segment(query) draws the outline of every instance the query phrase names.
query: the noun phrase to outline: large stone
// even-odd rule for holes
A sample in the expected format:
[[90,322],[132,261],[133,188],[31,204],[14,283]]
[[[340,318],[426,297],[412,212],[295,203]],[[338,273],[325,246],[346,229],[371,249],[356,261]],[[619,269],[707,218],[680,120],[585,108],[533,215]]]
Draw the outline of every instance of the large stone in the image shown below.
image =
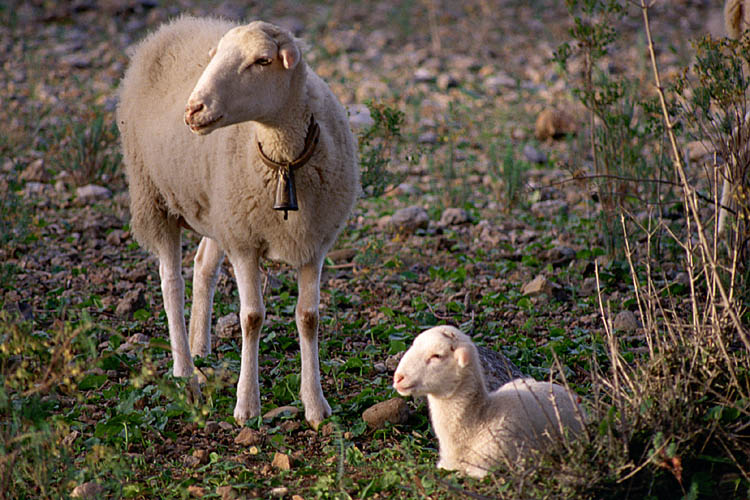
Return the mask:
[[281,470],[291,470],[291,461],[290,457],[286,454],[278,452],[276,452],[272,462],[272,466],[277,468]]
[[543,274],[538,275],[531,281],[526,283],[522,288],[523,295],[530,296],[538,295],[543,293],[546,294],[551,295],[561,286],[548,280]]
[[263,439],[263,434],[259,431],[252,429],[248,427],[243,427],[234,440],[235,443],[244,446],[251,446],[256,445],[262,443]]
[[393,424],[403,424],[408,420],[409,414],[409,410],[405,399],[397,397],[376,404],[364,411],[362,417],[369,427],[375,429],[383,427],[387,422]]

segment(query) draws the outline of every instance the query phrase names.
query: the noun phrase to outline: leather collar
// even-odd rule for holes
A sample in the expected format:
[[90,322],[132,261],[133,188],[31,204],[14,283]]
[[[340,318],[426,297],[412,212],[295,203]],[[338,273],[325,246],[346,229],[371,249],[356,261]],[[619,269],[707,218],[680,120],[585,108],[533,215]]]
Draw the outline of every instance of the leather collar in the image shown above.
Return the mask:
[[266,166],[278,172],[287,170],[293,171],[301,167],[307,163],[312,156],[319,141],[320,128],[315,120],[313,115],[311,115],[307,133],[303,150],[297,158],[291,161],[286,161],[278,162],[268,157],[263,151],[260,141],[257,142],[257,147],[260,158]]

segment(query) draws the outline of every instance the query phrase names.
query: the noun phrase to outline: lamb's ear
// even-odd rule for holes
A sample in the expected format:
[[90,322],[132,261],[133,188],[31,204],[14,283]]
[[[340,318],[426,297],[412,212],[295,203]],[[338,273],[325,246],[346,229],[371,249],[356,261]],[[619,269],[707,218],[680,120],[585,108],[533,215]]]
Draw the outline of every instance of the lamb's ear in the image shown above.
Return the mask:
[[281,45],[279,49],[279,55],[285,68],[290,69],[294,68],[299,62],[301,57],[300,52],[298,48],[294,42],[286,42]]
[[464,346],[460,346],[455,349],[454,354],[454,358],[460,368],[464,368],[470,364],[471,358],[471,351],[468,347]]

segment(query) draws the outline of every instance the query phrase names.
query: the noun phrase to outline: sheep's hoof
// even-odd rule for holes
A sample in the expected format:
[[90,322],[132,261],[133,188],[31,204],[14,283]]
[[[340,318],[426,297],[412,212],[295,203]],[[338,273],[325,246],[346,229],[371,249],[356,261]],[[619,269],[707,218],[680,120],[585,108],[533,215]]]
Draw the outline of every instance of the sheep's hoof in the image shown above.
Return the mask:
[[260,414],[259,405],[257,410],[252,410],[249,408],[243,408],[238,404],[235,408],[234,412],[234,416],[235,420],[238,425],[243,425],[248,420],[256,417]]
[[201,389],[201,383],[199,375],[194,375],[189,378],[186,389],[187,389],[187,398],[189,403],[194,405],[202,403],[203,401]]
[[318,430],[318,428],[322,422],[333,413],[329,405],[324,398],[318,408],[312,408],[312,406],[305,406],[305,419],[313,429]]

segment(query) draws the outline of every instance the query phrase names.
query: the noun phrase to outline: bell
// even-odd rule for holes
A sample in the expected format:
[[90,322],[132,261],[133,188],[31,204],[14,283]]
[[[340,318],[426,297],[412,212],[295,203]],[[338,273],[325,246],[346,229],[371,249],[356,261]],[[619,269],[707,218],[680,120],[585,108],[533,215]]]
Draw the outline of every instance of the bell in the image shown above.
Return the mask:
[[296,191],[293,173],[291,169],[288,168],[280,171],[277,177],[277,181],[274,206],[272,207],[276,210],[283,210],[285,221],[288,217],[288,211],[297,211],[298,207],[296,195]]

